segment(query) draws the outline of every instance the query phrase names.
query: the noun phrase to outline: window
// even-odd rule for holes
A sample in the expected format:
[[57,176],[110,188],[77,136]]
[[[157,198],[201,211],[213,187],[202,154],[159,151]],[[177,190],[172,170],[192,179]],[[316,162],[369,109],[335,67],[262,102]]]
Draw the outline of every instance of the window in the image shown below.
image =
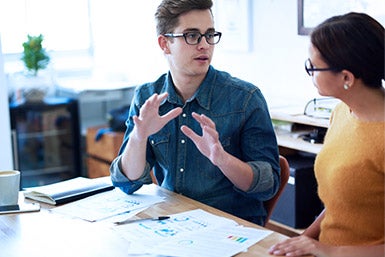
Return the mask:
[[72,55],[77,57],[82,56],[88,58],[92,57],[92,43],[89,16],[89,4],[88,0],[69,0],[63,1],[41,0],[14,0],[10,1],[0,1],[0,28],[2,44],[2,51],[4,55],[6,72],[12,72],[18,69],[11,66],[12,61],[19,61],[23,50],[22,43],[26,41],[28,34],[35,36],[43,33],[44,38],[43,45],[50,54],[51,58],[55,65],[66,66],[55,57],[66,56],[67,59]]
[[[44,37],[43,45],[51,57],[50,68],[59,82],[62,78],[87,79],[95,77],[99,80],[130,81],[129,83],[140,83],[155,78],[166,69],[163,54],[159,49],[154,21],[154,13],[160,1],[95,0],[10,0],[8,1],[0,1],[0,32],[3,51],[5,72],[9,74],[24,71],[23,64],[20,60],[23,49],[21,44],[26,41],[28,34],[35,36],[41,33]],[[149,59],[153,65],[148,69]]]

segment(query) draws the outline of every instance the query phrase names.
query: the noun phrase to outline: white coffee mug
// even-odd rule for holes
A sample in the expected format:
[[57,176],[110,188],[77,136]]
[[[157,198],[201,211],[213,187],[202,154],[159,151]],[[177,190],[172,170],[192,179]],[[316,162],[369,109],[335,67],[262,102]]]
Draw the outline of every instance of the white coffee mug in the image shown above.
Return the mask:
[[20,172],[16,170],[0,170],[0,206],[14,205],[18,204],[18,200],[20,183]]

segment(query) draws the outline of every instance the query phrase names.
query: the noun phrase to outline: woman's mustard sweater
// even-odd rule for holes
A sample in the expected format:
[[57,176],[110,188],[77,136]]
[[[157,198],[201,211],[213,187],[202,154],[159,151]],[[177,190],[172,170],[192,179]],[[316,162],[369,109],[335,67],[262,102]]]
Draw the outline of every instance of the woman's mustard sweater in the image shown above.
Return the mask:
[[347,105],[341,103],[336,108],[333,114],[330,127],[325,138],[324,145],[315,162],[315,171],[318,184],[318,193],[326,208],[325,217],[321,224],[320,241],[327,244],[336,245],[371,245],[384,243],[384,191],[385,157],[384,146],[384,122],[362,122],[352,116]]

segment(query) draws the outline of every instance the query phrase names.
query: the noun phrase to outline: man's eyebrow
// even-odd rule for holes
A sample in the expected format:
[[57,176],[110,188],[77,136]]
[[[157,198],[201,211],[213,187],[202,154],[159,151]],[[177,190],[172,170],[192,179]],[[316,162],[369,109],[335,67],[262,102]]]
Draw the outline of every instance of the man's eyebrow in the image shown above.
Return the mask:
[[215,28],[210,28],[205,31],[207,32],[214,32],[215,30]]
[[[199,32],[201,31],[197,28],[187,28],[183,30],[184,34],[186,32]],[[208,28],[205,32],[205,33],[209,32],[213,32],[216,30],[213,28]]]
[[183,32],[198,32],[201,30],[194,28],[186,28],[188,29],[184,29]]

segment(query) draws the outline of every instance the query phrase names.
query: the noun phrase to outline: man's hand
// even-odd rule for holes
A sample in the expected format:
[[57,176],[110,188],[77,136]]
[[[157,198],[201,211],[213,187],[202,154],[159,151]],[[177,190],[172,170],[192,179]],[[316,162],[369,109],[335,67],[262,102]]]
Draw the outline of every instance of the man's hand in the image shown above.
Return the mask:
[[193,130],[186,126],[181,126],[181,131],[188,137],[192,140],[200,152],[205,156],[215,165],[220,166],[221,162],[222,162],[223,158],[221,158],[224,152],[223,148],[219,140],[219,135],[216,130],[215,123],[205,115],[200,115],[196,113],[192,113],[192,115],[197,122],[199,122],[202,129],[202,136],[197,135]]
[[159,107],[162,101],[167,98],[168,94],[164,93],[159,95],[157,94],[152,95],[143,105],[140,110],[139,117],[134,115],[133,119],[135,126],[134,131],[135,129],[137,139],[142,140],[147,139],[150,135],[154,134],[160,130],[171,120],[175,118],[182,113],[182,108],[179,107],[172,110],[162,116],[159,115]]
[[250,188],[253,178],[253,173],[250,165],[227,153],[224,149],[219,139],[219,134],[216,129],[215,123],[211,119],[204,115],[200,115],[196,113],[191,113],[194,118],[200,125],[202,129],[202,136],[197,135],[193,130],[186,126],[182,126],[181,129],[184,134],[193,141],[200,152],[210,160],[213,164],[217,166],[226,177],[238,188],[246,192]]

